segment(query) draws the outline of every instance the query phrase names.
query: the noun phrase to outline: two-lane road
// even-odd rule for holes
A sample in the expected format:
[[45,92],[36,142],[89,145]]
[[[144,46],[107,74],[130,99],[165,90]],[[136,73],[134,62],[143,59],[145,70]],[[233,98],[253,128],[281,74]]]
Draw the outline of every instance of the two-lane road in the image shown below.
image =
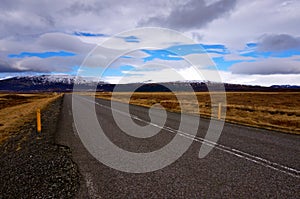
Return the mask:
[[[97,99],[95,105],[91,97],[75,96],[74,98],[82,116],[80,124],[74,124],[72,109],[72,95],[65,95],[57,136],[57,143],[71,147],[74,161],[78,164],[82,176],[81,188],[77,198],[199,198],[203,197],[232,198],[264,198],[268,197],[287,198],[300,198],[300,152],[300,136],[286,134],[225,123],[221,136],[214,148],[205,158],[199,158],[199,151],[202,144],[211,145],[210,141],[204,139],[210,120],[192,116],[187,116],[192,129],[193,124],[199,122],[198,134],[193,138],[188,131],[177,131],[180,123],[180,114],[167,112],[167,120],[165,124],[160,125],[159,113],[153,112],[154,117],[157,113],[157,121],[149,121],[149,109],[130,105],[130,114],[126,114],[124,110],[126,106],[118,102],[113,109],[114,115],[126,121],[132,118],[135,124],[143,126],[150,125],[150,130],[161,129],[158,134],[151,136],[151,132],[136,132],[148,138],[139,138],[127,135],[119,128],[114,119],[109,101]],[[98,121],[109,140],[119,147],[127,151],[138,153],[147,153],[161,149],[179,135],[183,142],[188,139],[193,143],[184,154],[172,164],[156,171],[145,173],[129,173],[116,170],[100,162],[89,153],[81,142],[78,130],[78,125],[91,130],[87,132],[93,131],[93,127],[88,124],[94,110]],[[107,148],[99,146],[101,152],[94,151],[94,153],[104,154]],[[102,141],[95,139],[92,144],[96,145]],[[120,164],[124,163],[121,157],[110,157],[114,159],[120,158]]]

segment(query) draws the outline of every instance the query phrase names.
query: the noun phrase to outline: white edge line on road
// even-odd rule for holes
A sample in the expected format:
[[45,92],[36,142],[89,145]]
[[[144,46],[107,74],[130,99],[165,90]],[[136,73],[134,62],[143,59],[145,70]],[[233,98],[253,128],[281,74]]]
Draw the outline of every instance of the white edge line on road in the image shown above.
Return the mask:
[[92,175],[90,173],[86,173],[85,175],[85,179],[87,188],[88,194],[90,198],[100,199],[103,197],[100,197],[100,195],[96,189],[92,180]]
[[215,148],[238,157],[255,163],[272,169],[289,175],[298,178],[300,178],[300,171],[293,168],[276,163],[260,157],[258,156],[252,155],[234,148],[229,147],[204,139],[200,137],[194,136],[179,130],[174,129],[170,127],[164,126],[163,127],[153,123],[144,120],[135,115],[128,114],[122,111],[100,104],[95,101],[89,100],[85,98],[81,97],[80,98],[92,103],[94,103],[101,107],[106,108],[119,113],[126,116],[149,124],[153,126],[158,128],[163,129],[172,133],[178,134],[188,139],[192,139],[194,141],[199,142],[204,144]]

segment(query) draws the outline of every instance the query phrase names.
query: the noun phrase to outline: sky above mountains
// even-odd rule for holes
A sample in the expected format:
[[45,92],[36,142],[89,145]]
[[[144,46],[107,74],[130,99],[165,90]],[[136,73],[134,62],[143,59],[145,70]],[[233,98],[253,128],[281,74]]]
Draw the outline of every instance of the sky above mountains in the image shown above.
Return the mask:
[[[177,0],[147,1],[130,0],[125,2],[116,0],[104,1],[89,0],[85,1],[76,1],[70,0],[64,1],[2,0],[0,8],[0,79],[9,76],[44,74],[67,74],[89,76],[97,76],[106,68],[100,79],[116,83],[122,79],[126,82],[155,81],[174,81],[179,80],[178,75],[173,75],[172,70],[187,80],[203,80],[199,75],[195,75],[195,66],[200,72],[209,73],[216,68],[209,67],[215,64],[219,74],[224,82],[258,85],[291,84],[300,86],[300,28],[299,24],[300,14],[300,1],[294,0],[283,1],[279,0],[250,1],[242,0],[197,0],[181,1]],[[141,30],[145,27],[157,27],[171,29],[173,34],[166,37]],[[211,60],[192,66],[186,59],[197,59],[204,55]],[[95,48],[100,50],[98,55],[94,57],[93,64],[84,64],[88,56],[95,52]],[[120,49],[128,47],[137,49],[120,55]],[[104,61],[115,55],[119,55],[110,65]],[[177,34],[185,36],[187,40],[178,40]],[[156,49],[147,48],[155,44]],[[214,80],[213,75],[206,80]],[[131,31],[137,28],[142,31]]]

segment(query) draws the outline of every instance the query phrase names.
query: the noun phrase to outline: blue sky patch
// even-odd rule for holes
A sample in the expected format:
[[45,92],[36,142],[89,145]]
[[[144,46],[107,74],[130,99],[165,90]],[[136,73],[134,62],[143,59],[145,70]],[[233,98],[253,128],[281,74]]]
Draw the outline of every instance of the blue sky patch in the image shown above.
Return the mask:
[[291,57],[296,55],[300,55],[300,51],[296,50],[285,50],[287,51],[278,52],[274,52],[272,53],[272,57],[282,58]]
[[134,36],[126,36],[128,37],[124,37],[124,41],[128,42],[139,43],[140,41],[138,37]]
[[270,57],[272,53],[270,52],[265,52],[251,51],[252,52],[247,52],[245,53],[241,52],[240,55],[246,57],[261,58],[266,58]]
[[245,48],[244,50],[240,50],[239,53],[242,56],[246,57],[261,58],[268,58],[272,57],[281,58],[286,58],[291,57],[296,55],[300,55],[300,51],[298,50],[293,49],[280,51],[264,51],[259,49],[259,44],[255,43],[247,43]]
[[134,57],[125,55],[120,57],[121,58],[130,59]]
[[224,45],[218,44],[206,45],[202,44],[202,46],[208,54],[209,53],[214,53],[221,54],[225,55],[223,54],[228,54],[230,53],[226,46]]
[[76,54],[71,52],[61,51],[57,52],[23,52],[19,54],[9,54],[8,57],[11,58],[17,58],[34,57],[44,58],[55,57],[60,57],[75,56]]
[[146,62],[151,61],[155,59],[168,60],[183,60],[183,58],[179,57],[178,56],[178,55],[172,52],[165,50],[149,50],[143,49],[145,50],[140,50],[146,53],[151,56],[149,56],[142,59],[144,60],[142,61]]
[[102,78],[104,76],[121,76],[125,75],[121,72],[124,71],[129,71],[136,68],[130,65],[122,65],[122,66],[115,68],[109,68],[95,67],[93,68],[89,67],[85,67],[83,66],[79,68],[73,68],[77,70],[80,69],[79,75],[82,76],[93,76],[100,77],[102,74]]
[[180,57],[192,54],[214,53],[221,55],[228,54],[229,54],[228,49],[223,45],[215,44],[217,45],[212,45],[192,44],[188,44],[186,45],[177,45],[169,47],[165,49],[157,50],[145,50],[147,49],[141,50],[151,56],[149,56],[144,58],[144,62],[151,61],[155,59],[170,60],[182,60],[184,59]]
[[294,50],[285,50],[287,51],[275,52],[267,52],[257,51],[245,52],[247,53],[240,52],[240,55],[245,57],[262,58],[268,58],[272,57],[281,58],[286,58],[291,57],[296,55],[300,55],[300,51]]
[[188,44],[186,45],[180,45],[172,46],[166,49],[172,52],[177,54],[179,56],[183,56],[191,54],[195,54],[212,53],[223,54],[227,54],[229,53],[227,49],[224,45],[216,44],[211,45],[197,44]]
[[226,61],[225,62],[224,57],[215,57],[213,58],[212,58],[214,62],[216,65],[216,66],[219,70],[223,70],[224,71],[228,70],[229,67],[237,63],[244,62],[252,62],[256,60],[234,60]]
[[172,46],[166,49],[165,50],[169,51],[175,55],[180,56],[184,56],[190,54],[201,54],[205,52],[201,45],[199,44],[189,44],[185,45],[180,45]]
[[248,43],[245,45],[249,48],[253,48],[257,47],[258,44],[256,43]]
[[78,36],[93,37],[107,37],[108,35],[100,33],[95,33],[81,32],[75,32],[72,34]]
[[136,67],[134,67],[130,65],[123,65],[117,68],[108,68],[104,71],[103,76],[122,76],[125,75],[121,72],[126,71],[130,71],[134,69]]

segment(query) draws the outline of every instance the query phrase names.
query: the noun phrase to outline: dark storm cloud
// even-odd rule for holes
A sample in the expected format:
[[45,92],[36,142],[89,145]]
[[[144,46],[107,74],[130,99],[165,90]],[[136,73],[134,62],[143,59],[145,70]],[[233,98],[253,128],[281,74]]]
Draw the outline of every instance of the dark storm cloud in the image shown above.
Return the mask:
[[[237,74],[259,74],[263,75],[278,74],[300,74],[300,58],[299,54],[300,50],[300,37],[288,35],[289,34],[263,34],[257,43],[257,48],[254,52],[250,52],[250,54],[257,55],[252,58],[267,56],[265,58],[261,58],[251,62],[243,62],[237,63],[233,65],[229,68],[230,71]],[[254,48],[256,48],[256,44],[252,44]],[[271,52],[271,56],[267,55]]]
[[175,6],[173,10],[166,16],[156,16],[141,20],[138,24],[142,26],[147,25],[157,25],[165,27],[173,28],[179,30],[186,30],[200,28],[212,21],[227,14],[234,8],[236,4],[236,0],[220,0],[209,5],[208,6],[204,0],[190,0],[186,4],[180,5]]
[[108,2],[100,1],[91,2],[83,1],[76,1],[72,3],[69,6],[62,10],[64,12],[71,15],[85,14],[87,13],[99,15],[103,12],[103,10],[110,8],[113,1],[106,1]]
[[19,6],[19,2],[18,0],[14,1],[10,0],[1,0],[1,3],[0,10],[9,10],[14,9],[18,4]]
[[251,62],[242,62],[235,64],[228,69],[233,73],[238,74],[259,74],[263,75],[278,74],[300,74],[300,72],[299,61],[288,58],[284,59],[276,58],[268,58],[270,59],[257,60],[259,61]]
[[0,72],[19,72],[19,70],[12,68],[9,63],[5,62],[7,61],[0,60]]
[[300,37],[294,37],[290,35],[286,34],[270,34],[262,36],[261,40],[259,41],[258,50],[263,51],[277,51],[296,50],[300,50]]
[[16,37],[22,39],[23,36],[34,35],[57,30],[55,26],[57,21],[56,16],[56,10],[58,9],[59,5],[57,0],[53,0],[50,4],[45,1],[8,1],[4,0],[6,1],[1,1],[0,16],[0,38],[11,37]]

